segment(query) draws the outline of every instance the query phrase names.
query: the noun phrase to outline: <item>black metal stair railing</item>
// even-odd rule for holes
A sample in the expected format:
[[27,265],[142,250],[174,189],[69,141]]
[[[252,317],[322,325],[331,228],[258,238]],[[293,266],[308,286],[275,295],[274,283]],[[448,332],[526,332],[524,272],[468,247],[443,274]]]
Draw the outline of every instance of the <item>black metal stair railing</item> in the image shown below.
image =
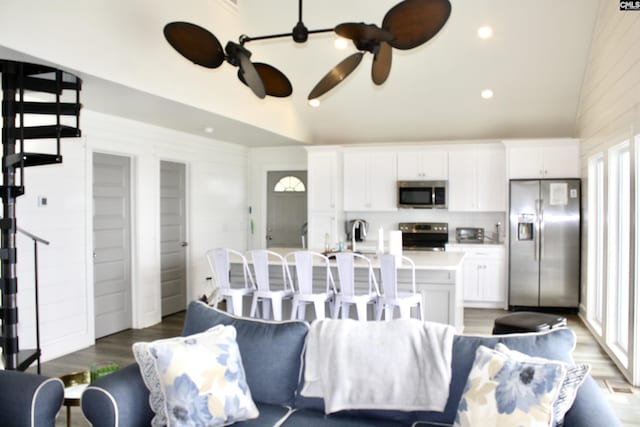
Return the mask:
[[35,362],[37,362],[37,373],[41,374],[41,357],[40,334],[39,293],[38,244],[50,245],[50,242],[29,232],[18,227],[17,231],[22,234],[31,239],[33,243],[33,247],[34,255],[33,259],[34,265],[34,299],[35,307],[36,349],[19,349],[18,354],[18,361],[17,370],[24,371]]
[[[37,359],[39,371],[40,348],[37,279],[37,245],[46,241],[28,233],[34,240],[36,263],[36,321],[37,349],[20,351],[18,339],[18,312],[17,301],[18,281],[16,271],[17,261],[16,234],[18,230],[16,216],[16,198],[24,193],[24,167],[61,163],[60,138],[80,137],[79,118],[81,107],[79,95],[83,83],[77,76],[48,66],[0,59],[0,72],[2,76],[2,176],[3,180],[0,189],[0,194],[3,204],[2,219],[0,219],[0,259],[1,263],[0,282],[2,297],[0,308],[0,317],[2,321],[2,334],[0,338],[4,354],[6,368],[24,370]],[[55,139],[55,152],[45,153],[25,150],[25,142],[34,139]],[[47,116],[56,118],[54,124],[42,124],[27,126],[26,117]],[[25,91],[31,92],[36,97],[46,94],[55,98],[48,102],[25,100]],[[62,96],[72,90],[72,100],[62,101]],[[63,123],[62,117],[68,117],[71,123]]]

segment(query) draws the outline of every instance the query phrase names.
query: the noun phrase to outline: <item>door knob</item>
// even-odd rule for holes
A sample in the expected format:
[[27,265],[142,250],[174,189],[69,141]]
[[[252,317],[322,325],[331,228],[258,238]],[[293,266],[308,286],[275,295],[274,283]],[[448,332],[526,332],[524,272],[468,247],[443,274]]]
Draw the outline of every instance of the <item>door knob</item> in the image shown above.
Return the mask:
[[181,241],[181,247],[186,247],[188,246],[188,242],[183,241],[182,243]]

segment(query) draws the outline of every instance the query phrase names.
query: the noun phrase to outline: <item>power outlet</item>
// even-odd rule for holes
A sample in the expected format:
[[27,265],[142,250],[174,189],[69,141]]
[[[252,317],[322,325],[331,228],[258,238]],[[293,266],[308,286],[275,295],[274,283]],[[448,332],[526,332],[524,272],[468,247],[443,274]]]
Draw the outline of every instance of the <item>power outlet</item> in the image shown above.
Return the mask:
[[41,207],[46,206],[48,205],[48,201],[47,197],[43,196],[38,196],[37,201],[38,206]]

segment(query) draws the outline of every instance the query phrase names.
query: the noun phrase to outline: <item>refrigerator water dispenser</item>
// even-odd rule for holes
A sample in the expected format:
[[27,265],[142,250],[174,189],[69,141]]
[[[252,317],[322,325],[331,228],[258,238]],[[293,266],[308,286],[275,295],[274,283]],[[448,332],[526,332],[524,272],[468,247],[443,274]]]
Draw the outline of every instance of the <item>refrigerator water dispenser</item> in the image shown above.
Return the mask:
[[529,240],[533,240],[533,223],[531,222],[522,222],[518,223],[518,240],[520,241]]

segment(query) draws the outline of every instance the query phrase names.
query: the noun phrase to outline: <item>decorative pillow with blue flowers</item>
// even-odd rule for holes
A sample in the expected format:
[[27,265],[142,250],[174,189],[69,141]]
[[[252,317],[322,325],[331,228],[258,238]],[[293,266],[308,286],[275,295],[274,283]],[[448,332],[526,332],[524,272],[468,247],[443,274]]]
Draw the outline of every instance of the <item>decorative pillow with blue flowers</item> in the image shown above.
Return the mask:
[[558,397],[561,386],[567,373],[567,368],[563,363],[552,361],[542,362],[534,360],[520,361],[515,360],[506,355],[483,346],[479,346],[476,352],[476,357],[468,378],[458,409],[454,426],[466,427],[484,425],[499,427],[527,426],[529,427],[554,426],[554,403]]
[[196,426],[209,427],[230,425],[238,421],[256,418],[259,414],[247,384],[239,350],[236,341],[236,331],[234,327],[219,325],[205,332],[185,337],[170,338],[149,343],[134,343],[133,348],[134,355],[140,367],[143,379],[150,392],[150,406],[156,414],[152,421],[153,427]]
[[[584,364],[571,365],[565,364],[567,368],[567,374],[561,386],[558,397],[554,403],[554,421],[556,427],[561,427],[564,423],[564,418],[566,413],[571,407],[576,397],[579,387],[581,386],[590,370],[590,365]],[[548,359],[533,357],[511,349],[501,343],[497,343],[495,350],[508,356],[512,359],[519,361],[536,361],[544,363],[549,362]]]

